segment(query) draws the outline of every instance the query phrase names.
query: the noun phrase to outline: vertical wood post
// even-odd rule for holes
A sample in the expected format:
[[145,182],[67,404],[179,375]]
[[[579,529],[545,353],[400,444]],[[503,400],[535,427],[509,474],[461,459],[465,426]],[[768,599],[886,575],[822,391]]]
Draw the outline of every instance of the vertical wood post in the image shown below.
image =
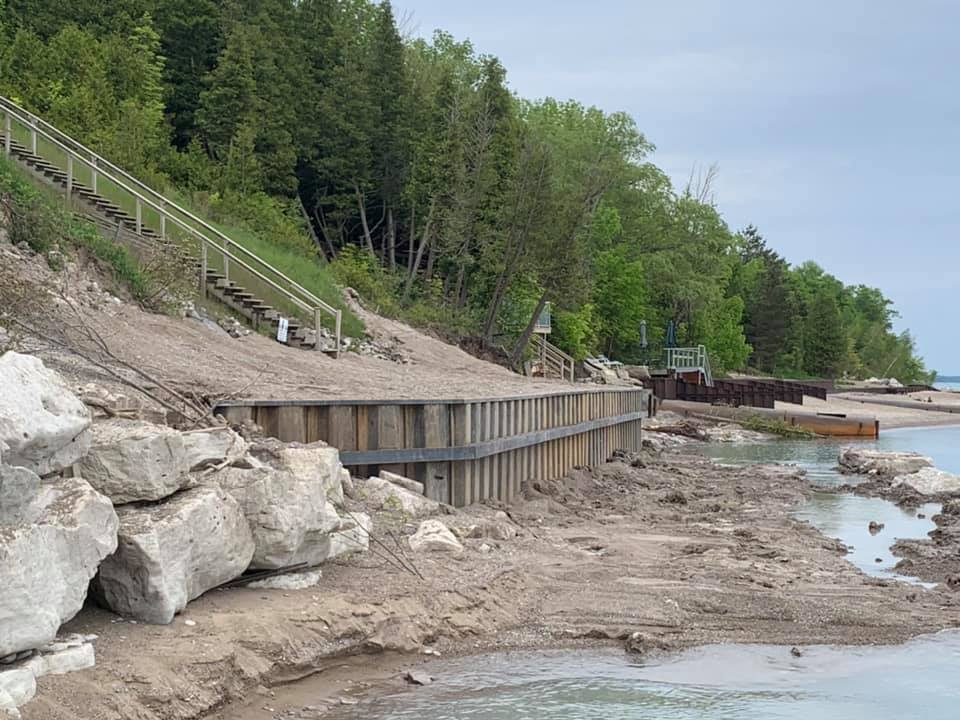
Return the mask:
[[69,207],[72,199],[73,183],[74,170],[73,163],[73,155],[69,152],[67,155],[67,170],[66,193],[66,202]]
[[205,298],[207,294],[208,261],[208,247],[206,241],[201,241],[201,262],[199,282],[199,290],[202,296]]

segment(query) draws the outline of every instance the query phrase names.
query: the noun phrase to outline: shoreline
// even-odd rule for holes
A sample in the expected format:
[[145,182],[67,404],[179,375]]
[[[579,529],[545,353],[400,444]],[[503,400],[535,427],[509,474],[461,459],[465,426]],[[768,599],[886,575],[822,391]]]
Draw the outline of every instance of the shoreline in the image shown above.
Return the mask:
[[248,720],[335,715],[336,706],[320,701],[404,687],[398,673],[481,652],[622,646],[631,633],[641,633],[649,647],[676,650],[719,642],[806,645],[896,644],[924,634],[960,626],[960,599],[943,586],[929,590],[865,575],[846,560],[846,547],[789,514],[812,490],[809,481],[794,468],[783,466],[722,467],[682,451],[624,457],[591,470],[575,470],[562,480],[534,483],[511,505],[475,507],[439,519],[448,523],[491,521],[497,508],[507,511],[516,536],[465,538],[463,554],[434,553],[414,556],[425,582],[364,557],[325,566],[319,586],[291,591],[242,588],[207,593],[168,626],[136,625],[101,610],[86,609],[67,629],[99,634],[97,666],[88,672],[42,679],[38,699],[22,708],[24,720]]

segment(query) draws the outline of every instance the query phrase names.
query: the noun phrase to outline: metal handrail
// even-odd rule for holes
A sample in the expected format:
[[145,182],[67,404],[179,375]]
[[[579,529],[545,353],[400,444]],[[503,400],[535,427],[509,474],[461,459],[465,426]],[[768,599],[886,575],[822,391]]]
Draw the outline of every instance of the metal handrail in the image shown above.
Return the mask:
[[696,347],[682,348],[666,348],[666,368],[676,370],[693,369],[702,370],[706,386],[713,386],[713,380],[711,367],[707,350],[703,344]]
[[[320,349],[320,311],[326,312],[334,318],[337,353],[339,357],[342,312],[321,299],[252,252],[237,243],[205,221],[186,210],[47,122],[0,95],[0,108],[6,117],[3,131],[5,155],[10,156],[12,139],[11,118],[15,119],[31,133],[31,152],[37,156],[37,136],[41,136],[63,151],[67,157],[67,199],[71,197],[73,182],[73,159],[90,169],[92,189],[95,194],[98,175],[102,175],[135,199],[138,233],[141,228],[141,208],[143,204],[157,212],[161,219],[161,237],[165,237],[164,219],[169,219],[200,242],[203,257],[200,282],[205,291],[207,245],[211,246],[224,256],[224,274],[229,280],[229,261],[233,261],[275,290],[286,299],[302,309],[313,313],[316,335],[315,348]],[[222,244],[171,212],[171,208],[218,238]],[[230,250],[238,250],[249,260],[266,270],[260,272]],[[298,293],[300,297],[263,273],[270,273]],[[128,182],[143,190],[156,200],[129,186]]]
[[541,362],[546,364],[548,361],[558,368],[560,376],[562,380],[567,380],[568,372],[569,368],[569,380],[572,382],[575,378],[575,359],[547,340],[545,336],[541,334],[532,336],[532,340]]

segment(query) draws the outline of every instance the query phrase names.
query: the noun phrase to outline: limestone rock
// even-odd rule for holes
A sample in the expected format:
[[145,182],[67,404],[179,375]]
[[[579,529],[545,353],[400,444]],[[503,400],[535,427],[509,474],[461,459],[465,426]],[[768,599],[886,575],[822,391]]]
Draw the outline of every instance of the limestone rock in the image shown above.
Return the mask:
[[169,496],[184,487],[190,480],[188,473],[190,466],[183,436],[174,429],[138,421],[112,420],[95,424],[92,429],[93,443],[88,455],[78,463],[80,474],[96,489],[107,496],[117,505],[141,501],[156,501]]
[[915,473],[899,476],[893,481],[893,487],[905,486],[922,495],[960,494],[960,476],[956,475],[931,467],[921,469]]
[[187,432],[181,434],[186,454],[186,463],[190,471],[198,471],[211,466],[216,466],[226,462],[238,461],[245,456],[248,447],[246,441],[230,428],[226,427],[217,427],[213,429]]
[[425,489],[423,484],[410,478],[387,471],[381,470],[379,474],[380,478],[396,485],[416,494],[425,495]]
[[218,487],[210,486],[186,490],[157,505],[118,507],[120,522],[118,551],[102,564],[97,580],[98,595],[113,611],[151,623],[167,624],[191,601],[211,589],[240,575],[247,569],[254,554],[254,541],[238,501]]
[[60,675],[89,668],[95,666],[95,654],[93,645],[88,642],[55,643],[56,647],[43,648],[39,654],[8,668],[0,669],[0,718],[19,718],[20,714],[17,708],[29,702],[35,695],[37,687],[36,680],[46,675]]
[[210,481],[218,484],[238,502],[246,518],[256,545],[251,567],[255,569],[274,569],[305,562],[309,565],[319,564],[330,557],[332,540],[330,534],[341,529],[341,521],[334,506],[326,499],[322,486],[312,477],[299,477],[288,471],[264,467],[247,469],[228,467],[212,475]]
[[102,560],[116,549],[118,520],[111,503],[82,480],[76,478],[44,483],[30,502],[19,502],[17,509],[3,518],[4,522],[15,516],[16,524],[0,524],[0,657],[46,644],[54,638],[59,627],[82,608],[90,581]]
[[440,509],[439,503],[378,477],[371,477],[356,488],[359,496],[365,500],[371,508],[387,512],[393,512],[414,518],[419,518],[438,513]]
[[39,476],[27,469],[0,465],[0,525],[15,525],[26,522],[32,522],[31,515],[31,507],[34,503],[40,491],[41,483]]
[[362,513],[350,513],[343,521],[342,529],[330,535],[330,546],[329,559],[353,553],[360,553],[368,551],[370,534],[372,530],[372,520],[369,515]]
[[58,472],[74,463],[85,454],[90,444],[91,415],[87,407],[73,393],[59,374],[48,368],[38,358],[7,351],[0,358],[0,454],[7,465],[24,467],[42,476]]
[[428,552],[437,551],[459,553],[463,551],[463,547],[456,537],[441,521],[434,519],[430,519],[422,521],[417,531],[408,541],[412,550],[416,552]]
[[839,460],[840,470],[845,473],[879,475],[891,477],[912,474],[924,468],[933,467],[933,461],[929,458],[916,453],[908,452],[886,452],[874,450],[857,448],[844,448],[841,453]]
[[342,473],[343,469],[339,456],[339,452],[336,448],[314,444],[305,446],[287,446],[278,451],[278,455],[281,467],[291,473],[300,481],[319,484],[328,500],[339,506],[343,503]]

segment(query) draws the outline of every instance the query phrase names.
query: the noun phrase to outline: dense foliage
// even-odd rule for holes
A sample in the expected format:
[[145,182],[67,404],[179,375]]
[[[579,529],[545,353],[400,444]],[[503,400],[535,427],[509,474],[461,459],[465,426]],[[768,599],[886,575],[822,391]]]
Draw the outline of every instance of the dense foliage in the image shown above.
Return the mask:
[[[648,158],[653,148],[629,116],[551,99],[528,101],[511,94],[501,62],[440,31],[430,40],[402,38],[390,4],[358,0],[133,0],[117,4],[83,0],[0,0],[0,89],[139,173],[247,215],[270,235],[275,216],[290,219],[293,208],[306,240],[277,232],[276,243],[307,242],[381,309],[506,347],[519,359],[540,308],[552,304],[556,343],[578,356],[599,351],[628,362],[652,359],[662,346],[668,322],[676,324],[680,344],[706,344],[720,369],[754,368],[788,375],[893,374],[907,381],[927,378],[909,337],[893,333],[891,304],[875,288],[847,287],[812,263],[792,268],[751,229],[732,233],[711,200],[708,181],[678,190]],[[641,322],[646,322],[649,345],[641,348]]]

